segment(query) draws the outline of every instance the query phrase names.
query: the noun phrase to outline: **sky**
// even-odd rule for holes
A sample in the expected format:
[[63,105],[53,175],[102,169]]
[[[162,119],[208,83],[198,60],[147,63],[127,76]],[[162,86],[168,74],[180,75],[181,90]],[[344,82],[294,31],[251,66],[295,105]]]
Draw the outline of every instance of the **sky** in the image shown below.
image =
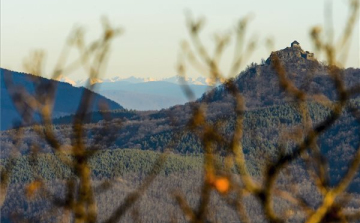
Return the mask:
[[[249,15],[252,17],[247,34],[247,41],[256,38],[258,42],[256,50],[246,63],[255,62],[259,63],[262,58],[266,59],[270,53],[269,49],[265,46],[266,39],[271,38],[274,42],[274,50],[282,49],[290,45],[293,40],[297,40],[304,50],[313,51],[313,47],[309,34],[311,27],[325,24],[326,3],[332,2],[332,17],[335,36],[339,35],[343,29],[348,13],[347,0],[230,0],[131,0],[13,0],[1,0],[1,53],[0,57],[1,67],[17,71],[24,71],[23,62],[32,50],[44,49],[46,53],[45,73],[50,73],[71,30],[76,26],[82,26],[86,32],[86,40],[90,41],[98,37],[101,32],[100,18],[105,15],[113,25],[124,29],[124,33],[114,40],[104,79],[116,76],[127,77],[132,76],[161,78],[173,76],[177,74],[175,69],[181,41],[189,38],[185,23],[185,11],[190,11],[195,18],[203,17],[207,20],[201,36],[206,46],[211,49],[214,33],[224,33],[233,29],[239,19]],[[354,34],[346,67],[359,67],[359,23]],[[83,70],[79,69],[67,75],[72,79],[84,79],[86,74]],[[224,58],[222,69],[226,70],[233,53],[230,46]],[[74,59],[75,53],[70,56],[69,60]],[[190,69],[194,76],[200,75]]]

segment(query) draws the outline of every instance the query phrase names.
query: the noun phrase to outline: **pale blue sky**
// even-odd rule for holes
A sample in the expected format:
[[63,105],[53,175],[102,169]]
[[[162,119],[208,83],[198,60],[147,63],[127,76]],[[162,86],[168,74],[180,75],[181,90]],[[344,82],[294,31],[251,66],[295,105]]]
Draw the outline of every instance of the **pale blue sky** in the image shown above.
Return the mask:
[[[206,26],[202,36],[206,43],[210,46],[212,34],[216,32],[224,32],[235,26],[237,20],[249,14],[254,14],[248,36],[255,35],[259,38],[259,47],[249,62],[260,62],[260,58],[267,58],[269,54],[264,43],[266,38],[271,37],[275,40],[275,49],[285,48],[295,39],[299,41],[305,50],[312,50],[309,34],[310,28],[315,25],[323,25],[325,20],[324,11],[326,1],[322,0],[218,0],[135,0],[129,1],[117,0],[1,0],[1,67],[22,71],[23,58],[27,56],[32,49],[44,49],[47,53],[47,72],[52,67],[69,33],[75,25],[80,25],[86,28],[88,40],[94,39],[99,33],[101,27],[99,21],[102,15],[106,15],[113,25],[117,25],[125,29],[125,33],[114,41],[106,77],[119,76],[127,77],[132,75],[140,77],[167,77],[176,75],[175,67],[180,41],[188,37],[185,25],[184,9],[189,9],[195,17],[204,16],[206,20]],[[340,33],[348,13],[346,0],[334,0],[333,11],[335,33]],[[359,67],[359,29],[357,25],[347,66]],[[69,76],[73,79],[79,79],[84,78],[84,72],[78,71]],[[231,57],[225,57],[224,68],[226,68],[226,61]],[[228,50],[229,55],[233,54]]]

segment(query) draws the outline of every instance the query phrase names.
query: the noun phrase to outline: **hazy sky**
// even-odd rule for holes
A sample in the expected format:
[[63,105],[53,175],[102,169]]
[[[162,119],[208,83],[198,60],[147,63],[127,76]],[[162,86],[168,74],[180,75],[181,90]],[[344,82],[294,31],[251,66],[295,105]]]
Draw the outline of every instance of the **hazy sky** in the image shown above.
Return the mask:
[[[96,38],[101,32],[100,17],[106,15],[112,24],[124,28],[125,33],[115,40],[108,65],[106,77],[119,76],[127,77],[132,75],[140,77],[167,77],[176,75],[175,66],[181,40],[189,37],[186,29],[184,11],[188,8],[196,18],[202,16],[206,18],[206,25],[202,37],[210,48],[211,40],[215,32],[225,32],[233,28],[239,19],[249,14],[254,15],[248,35],[249,39],[255,34],[259,40],[258,49],[248,63],[253,61],[260,62],[261,58],[267,58],[269,54],[265,47],[265,40],[269,37],[274,38],[276,50],[287,47],[294,40],[298,40],[304,50],[313,51],[309,36],[309,31],[312,26],[324,24],[325,1],[320,0],[188,0],[100,0],[1,0],[1,67],[7,68],[18,71],[23,71],[23,60],[31,50],[43,49],[47,52],[46,71],[53,67],[67,36],[76,24],[85,27],[87,41]],[[336,34],[340,33],[348,13],[347,0],[333,0],[333,24]],[[359,29],[357,25],[347,66],[359,67]],[[84,73],[80,70],[69,75],[73,79],[79,79],[84,78]],[[228,55],[224,62],[231,59]],[[232,55],[231,50],[226,53]]]

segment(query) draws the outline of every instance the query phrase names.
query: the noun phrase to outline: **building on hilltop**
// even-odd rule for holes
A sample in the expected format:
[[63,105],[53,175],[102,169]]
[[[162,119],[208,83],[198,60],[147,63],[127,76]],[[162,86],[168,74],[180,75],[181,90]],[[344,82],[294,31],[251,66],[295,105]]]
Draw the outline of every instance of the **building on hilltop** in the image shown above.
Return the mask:
[[300,47],[300,43],[299,42],[295,40],[295,42],[294,40],[291,44],[291,47]]
[[295,47],[300,48],[301,56],[303,58],[309,60],[315,60],[314,55],[315,54],[308,52],[310,51],[303,51],[300,46],[300,43],[299,42],[295,40],[295,42],[294,40],[291,44],[292,49],[293,48]]
[[296,62],[296,63],[300,62],[304,62],[305,60],[310,61],[317,61],[314,55],[315,54],[308,51],[304,51],[301,47],[299,42],[295,40],[291,43],[291,47],[287,47],[284,49],[277,51],[273,51],[265,62],[264,64],[270,65],[275,56],[276,58],[284,62]]

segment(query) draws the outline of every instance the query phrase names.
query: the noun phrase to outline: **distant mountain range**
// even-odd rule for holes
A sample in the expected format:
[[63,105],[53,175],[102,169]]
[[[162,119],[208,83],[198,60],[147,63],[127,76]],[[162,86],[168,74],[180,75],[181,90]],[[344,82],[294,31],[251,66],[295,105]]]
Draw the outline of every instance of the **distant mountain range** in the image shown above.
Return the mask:
[[127,78],[118,77],[114,77],[107,79],[101,79],[91,80],[87,79],[83,80],[75,81],[65,77],[62,77],[58,80],[77,86],[86,86],[88,82],[96,85],[95,91],[115,101],[128,109],[143,110],[158,110],[179,104],[183,104],[189,101],[182,89],[182,85],[186,83],[193,91],[195,98],[197,98],[204,94],[209,88],[207,84],[207,79],[202,77],[194,78],[188,78],[185,80],[177,76],[159,79],[153,78],[140,78],[132,76]]
[[[154,78],[150,77],[144,78],[131,76],[126,78],[124,77],[116,76],[114,77],[109,78],[105,79],[102,79],[90,80],[92,84],[99,83],[107,83],[122,82],[126,82],[134,84],[138,83],[153,82],[161,81],[162,82],[167,82],[177,84],[184,84],[184,80],[187,84],[192,85],[208,85],[208,79],[203,77],[199,77],[195,78],[189,77],[185,79],[181,77],[176,76],[164,78]],[[72,80],[66,77],[61,77],[60,81],[66,82],[75,86],[85,86],[89,80],[90,79],[83,79],[75,81]]]
[[[26,98],[29,96],[33,96],[38,99],[41,98],[50,93],[46,90],[45,86],[50,86],[56,88],[54,99],[53,113],[52,114],[53,118],[76,113],[81,101],[82,95],[86,92],[91,94],[93,98],[89,111],[97,111],[100,109],[99,104],[102,103],[107,105],[108,109],[121,109],[122,107],[117,103],[87,89],[83,87],[75,87],[69,84],[32,75],[8,70],[0,68],[1,84],[1,130],[5,130],[19,125],[24,115],[31,117],[38,122],[41,120],[38,112],[32,112],[31,101]],[[19,114],[17,107],[21,107],[23,114]],[[14,87],[10,88],[9,83]]]

